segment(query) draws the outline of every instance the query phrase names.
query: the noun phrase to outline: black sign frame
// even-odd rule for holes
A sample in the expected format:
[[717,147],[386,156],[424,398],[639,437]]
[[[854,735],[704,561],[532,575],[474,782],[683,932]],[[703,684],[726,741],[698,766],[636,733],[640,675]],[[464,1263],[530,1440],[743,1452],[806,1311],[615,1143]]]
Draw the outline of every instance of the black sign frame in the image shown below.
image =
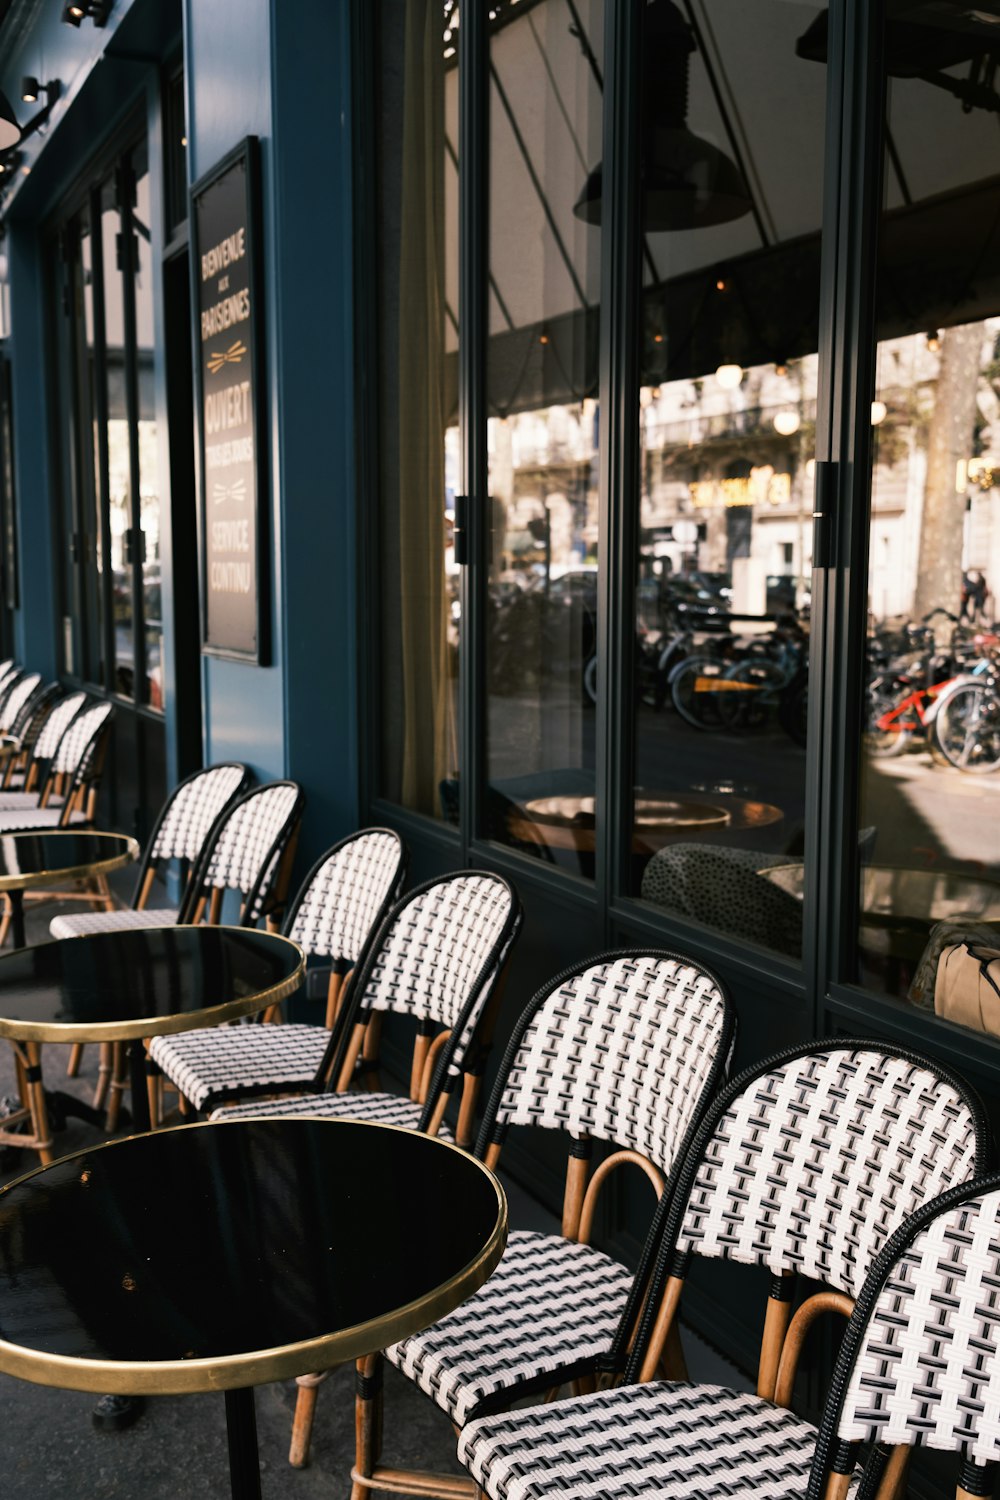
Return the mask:
[[[190,193],[191,272],[198,455],[199,500],[198,509],[201,610],[201,647],[203,654],[265,666],[270,663],[270,557],[269,548],[263,300],[261,266],[261,184],[259,139],[250,135],[193,184]],[[220,301],[220,280],[231,298],[229,262],[220,263],[218,275],[202,276],[202,256],[240,232],[244,232],[238,295],[245,289],[249,298],[248,315],[209,339],[202,336],[202,316]],[[215,562],[210,498],[216,490],[215,502],[249,509],[250,558],[221,559],[226,577],[243,579],[242,568],[249,567],[248,588],[219,590],[213,586]],[[211,396],[227,410],[245,414],[245,420],[234,425],[244,443],[249,436],[251,458],[231,463],[237,478],[229,485],[210,479],[207,463],[207,400]],[[230,362],[243,363],[249,380],[226,386]],[[230,216],[206,229],[205,223],[214,208],[218,217],[220,200]],[[224,608],[218,601],[238,599],[245,594],[245,608]],[[232,214],[234,185],[240,209],[234,221]],[[243,175],[243,192],[238,192],[238,176]],[[237,527],[243,523],[227,516]]]

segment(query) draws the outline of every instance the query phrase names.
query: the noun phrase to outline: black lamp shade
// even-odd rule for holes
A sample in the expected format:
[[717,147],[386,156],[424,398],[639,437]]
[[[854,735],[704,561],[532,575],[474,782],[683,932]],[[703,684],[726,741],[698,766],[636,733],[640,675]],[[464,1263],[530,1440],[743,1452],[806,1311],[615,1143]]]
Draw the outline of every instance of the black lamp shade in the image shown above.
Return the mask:
[[0,90],[0,151],[5,151],[17,145],[21,138],[21,131],[13,110],[5,94]]
[[[728,156],[683,126],[662,128],[652,131],[641,164],[642,227],[646,233],[700,228],[738,219],[750,211],[751,202],[743,177]],[[589,173],[581,194],[574,207],[575,216],[595,226],[601,222],[602,168],[600,164]]]

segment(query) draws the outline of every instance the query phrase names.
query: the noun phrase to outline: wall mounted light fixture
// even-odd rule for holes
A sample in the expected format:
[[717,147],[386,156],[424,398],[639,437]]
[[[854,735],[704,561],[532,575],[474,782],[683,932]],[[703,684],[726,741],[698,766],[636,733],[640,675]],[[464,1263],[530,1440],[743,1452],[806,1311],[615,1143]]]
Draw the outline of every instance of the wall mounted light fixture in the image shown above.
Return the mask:
[[91,19],[96,27],[105,27],[114,0],[72,0],[64,8],[61,19],[66,24],[79,27],[84,19]]

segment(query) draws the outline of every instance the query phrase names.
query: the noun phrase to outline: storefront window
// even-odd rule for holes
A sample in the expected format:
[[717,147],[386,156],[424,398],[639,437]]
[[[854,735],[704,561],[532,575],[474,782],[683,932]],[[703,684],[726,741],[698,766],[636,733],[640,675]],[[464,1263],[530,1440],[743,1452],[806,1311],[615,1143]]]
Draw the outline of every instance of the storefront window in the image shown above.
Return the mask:
[[634,660],[635,778],[630,891],[658,907],[798,960],[801,955],[804,871],[805,749],[813,504],[825,72],[798,47],[820,7],[786,0],[710,0],[696,7],[652,0],[645,13],[641,146],[643,189],[643,343],[638,419],[641,449]]
[[456,705],[459,637],[458,573],[453,544],[455,491],[457,487],[458,209],[458,5],[437,0],[389,0],[380,6],[377,45],[381,89],[378,119],[379,183],[379,530],[382,795],[417,812],[457,821]]
[[601,232],[581,211],[582,190],[601,151],[604,0],[550,0],[494,29],[490,44],[490,340],[487,373],[489,411],[490,561],[486,621],[486,683],[488,696],[486,825],[488,836],[590,878],[595,857],[594,782],[598,560],[598,362]]
[[[962,943],[1000,949],[1000,635],[996,626],[1000,563],[1000,255],[995,228],[1000,207],[1000,149],[996,127],[996,98],[974,88],[970,73],[996,28],[962,8],[937,7],[932,20],[907,35],[890,20],[886,51],[890,83],[885,199],[880,234],[877,383],[871,418],[874,430],[860,833],[868,854],[860,869],[856,976],[865,986],[959,1021],[970,1021],[949,978],[949,955]],[[919,43],[937,62],[934,78],[914,77],[906,51]]]
[[129,426],[126,398],[125,292],[120,253],[121,226],[115,184],[110,178],[101,186],[100,199],[104,293],[109,530],[113,633],[113,669],[110,681],[114,691],[125,697],[134,697],[134,658],[133,607],[129,553],[129,531],[131,523],[131,496]]
[[150,707],[162,709],[162,625],[159,476],[155,412],[152,262],[150,239],[150,182],[145,145],[133,154],[132,167],[135,177],[135,205],[132,213],[138,409],[137,430],[140,518],[137,566],[141,567],[142,602],[145,636],[145,669],[142,698]]

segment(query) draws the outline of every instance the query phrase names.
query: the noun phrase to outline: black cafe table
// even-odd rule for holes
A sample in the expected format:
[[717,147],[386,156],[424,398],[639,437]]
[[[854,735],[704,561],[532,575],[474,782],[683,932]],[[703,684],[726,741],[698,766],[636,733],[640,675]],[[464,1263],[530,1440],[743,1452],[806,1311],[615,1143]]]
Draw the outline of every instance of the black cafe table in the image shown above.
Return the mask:
[[[43,1162],[51,1161],[51,1140],[41,1072],[40,1047],[45,1043],[129,1041],[133,1116],[138,1129],[150,1129],[144,1042],[151,1037],[221,1023],[260,1012],[296,990],[305,971],[302,948],[283,936],[233,926],[173,926],[96,933],[22,948],[0,957],[0,1036],[13,1042],[25,1097],[21,1111],[7,1118],[0,1129],[0,1144],[37,1149]],[[20,1133],[30,1120],[31,1133]]]
[[99,832],[83,832],[67,829],[39,833],[25,832],[0,835],[0,893],[8,896],[11,906],[13,946],[22,948],[26,941],[23,904],[24,891],[59,885],[73,879],[106,875],[138,858],[141,850],[136,840],[124,835]]
[[460,1149],[413,1131],[343,1120],[271,1118],[185,1126],[112,1142],[61,1159],[0,1189],[0,1370],[39,1384],[76,1390],[166,1394],[225,1391],[233,1500],[257,1500],[260,1495],[253,1385],[331,1367],[407,1337],[451,1311],[481,1286],[499,1261],[506,1239],[506,1204],[498,1182],[484,1166]]

